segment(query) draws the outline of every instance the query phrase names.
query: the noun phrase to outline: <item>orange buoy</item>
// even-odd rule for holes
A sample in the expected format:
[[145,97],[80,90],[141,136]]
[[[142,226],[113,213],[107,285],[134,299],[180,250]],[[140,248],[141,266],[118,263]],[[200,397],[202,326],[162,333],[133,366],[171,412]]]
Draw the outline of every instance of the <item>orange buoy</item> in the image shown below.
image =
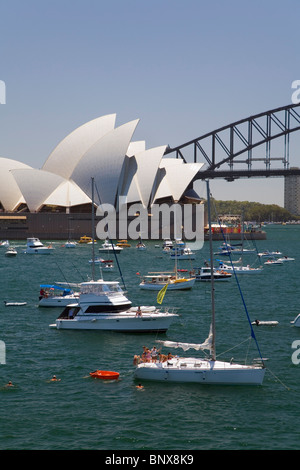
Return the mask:
[[108,379],[110,380],[119,378],[119,374],[118,372],[110,371],[97,370],[93,372],[90,372],[90,376],[93,377],[103,379]]

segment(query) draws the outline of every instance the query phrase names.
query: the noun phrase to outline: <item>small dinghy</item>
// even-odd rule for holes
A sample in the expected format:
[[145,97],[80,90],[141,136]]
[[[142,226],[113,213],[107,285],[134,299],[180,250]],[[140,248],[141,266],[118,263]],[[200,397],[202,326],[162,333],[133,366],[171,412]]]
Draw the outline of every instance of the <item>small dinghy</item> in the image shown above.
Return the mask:
[[278,325],[279,322],[277,321],[264,321],[256,320],[250,324],[253,324],[251,325],[264,326],[274,326]]
[[96,378],[104,379],[109,380],[118,379],[119,377],[119,373],[117,372],[111,371],[97,370],[93,372],[90,372],[90,376]]
[[27,302],[12,302],[4,301],[5,306],[22,306],[27,305]]

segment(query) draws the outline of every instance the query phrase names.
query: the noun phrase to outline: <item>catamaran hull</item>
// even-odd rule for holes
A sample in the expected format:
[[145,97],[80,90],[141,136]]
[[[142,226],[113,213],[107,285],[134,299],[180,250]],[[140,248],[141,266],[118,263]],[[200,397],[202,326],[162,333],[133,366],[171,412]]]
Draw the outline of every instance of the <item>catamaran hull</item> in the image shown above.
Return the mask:
[[138,366],[135,372],[135,378],[142,380],[148,380],[168,382],[185,383],[211,384],[220,385],[261,385],[263,381],[265,372],[265,368],[235,368],[231,370],[225,368],[221,369],[213,368],[202,370],[198,369],[194,370],[188,368],[184,369],[183,368],[179,369],[163,368],[159,366],[148,368],[149,367]]
[[171,315],[164,318],[156,318],[152,316],[146,317],[109,318],[89,319],[57,319],[55,324],[49,326],[59,329],[78,330],[98,330],[107,331],[130,332],[166,332],[177,314]]

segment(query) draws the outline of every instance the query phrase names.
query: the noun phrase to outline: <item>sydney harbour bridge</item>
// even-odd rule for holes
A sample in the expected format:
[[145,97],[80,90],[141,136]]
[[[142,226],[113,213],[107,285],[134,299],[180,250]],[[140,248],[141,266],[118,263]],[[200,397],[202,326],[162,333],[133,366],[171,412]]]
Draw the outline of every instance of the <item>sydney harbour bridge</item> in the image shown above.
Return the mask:
[[292,134],[300,130],[300,104],[292,104],[254,115],[227,125],[173,148],[167,147],[165,154],[176,153],[176,158],[182,158],[185,162],[206,163],[193,180],[199,180],[217,178],[222,178],[228,181],[233,181],[238,178],[261,177],[273,177],[295,175],[300,175],[300,168],[290,167],[290,139]]

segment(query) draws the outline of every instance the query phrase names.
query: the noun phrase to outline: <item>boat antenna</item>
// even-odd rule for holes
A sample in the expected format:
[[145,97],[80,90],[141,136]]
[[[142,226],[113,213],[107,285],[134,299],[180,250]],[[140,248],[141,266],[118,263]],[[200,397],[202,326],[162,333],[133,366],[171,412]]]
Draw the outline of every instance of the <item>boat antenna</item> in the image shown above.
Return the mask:
[[212,360],[215,361],[216,359],[215,336],[215,303],[214,272],[213,252],[212,241],[212,237],[211,220],[210,197],[210,193],[209,180],[206,181],[207,189],[207,201],[208,211],[209,233],[210,255],[211,282],[211,300],[212,318],[212,322],[211,326],[212,330],[212,341],[211,350]]
[[95,217],[94,198],[94,179],[93,177],[91,178],[92,184],[92,279],[94,282],[95,278],[95,248],[94,244],[95,236]]
[[[118,268],[122,281],[124,288],[125,291],[126,289],[126,287],[122,273],[119,263],[118,258],[116,255],[115,248],[114,250],[114,245],[108,232],[108,237],[111,243],[116,262],[117,262]],[[99,192],[96,184],[96,190],[98,197],[99,202],[100,206],[102,204]]]

